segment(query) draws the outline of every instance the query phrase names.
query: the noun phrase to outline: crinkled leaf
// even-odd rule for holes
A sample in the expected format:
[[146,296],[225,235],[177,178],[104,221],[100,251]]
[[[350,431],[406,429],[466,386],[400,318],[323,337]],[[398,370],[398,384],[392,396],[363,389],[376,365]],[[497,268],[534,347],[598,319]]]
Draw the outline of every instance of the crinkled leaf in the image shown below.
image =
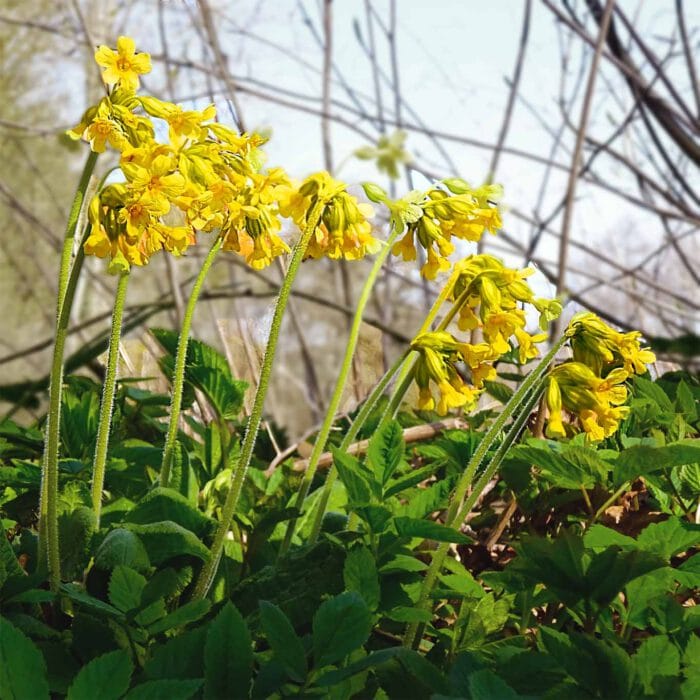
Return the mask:
[[355,591],[343,593],[324,602],[315,614],[312,622],[314,659],[317,668],[337,662],[362,645],[368,639],[371,629],[371,615],[363,598]]
[[451,527],[432,521],[406,517],[398,517],[393,520],[399,536],[410,537],[418,537],[443,542],[466,544],[472,543],[472,539]]
[[133,665],[127,652],[123,650],[117,650],[98,657],[90,662],[80,670],[70,687],[67,696],[67,700],[110,700],[117,700],[125,694],[129,686]]
[[150,524],[165,521],[171,521],[192,532],[199,537],[204,537],[211,533],[216,522],[206,516],[183,495],[177,491],[169,488],[157,487],[146,494],[126,516],[126,522],[141,524]]
[[172,521],[163,521],[149,524],[142,524],[125,523],[125,528],[135,533],[144,544],[150,560],[154,564],[159,564],[173,557],[184,555],[190,555],[205,561],[209,555],[209,549],[197,538],[195,534]]
[[283,613],[279,607],[266,601],[260,601],[260,621],[267,640],[274,653],[274,659],[284,666],[291,678],[299,682],[303,681],[306,676],[307,670],[306,656],[303,645],[287,616]]
[[371,552],[365,547],[355,547],[348,554],[345,561],[343,573],[345,586],[348,591],[355,591],[361,595],[370,611],[376,611],[380,598],[380,591],[379,582],[375,559]]
[[204,700],[218,700],[222,698],[247,698],[251,682],[253,661],[252,641],[246,623],[232,602],[227,602],[214,620],[208,627],[204,652],[205,670]]
[[4,618],[0,617],[0,697],[4,700],[41,700],[49,697],[49,688],[46,676],[46,665],[42,654],[24,634]]
[[379,429],[370,439],[367,452],[368,463],[378,481],[385,485],[403,460],[405,446],[402,429],[397,420],[391,420]]

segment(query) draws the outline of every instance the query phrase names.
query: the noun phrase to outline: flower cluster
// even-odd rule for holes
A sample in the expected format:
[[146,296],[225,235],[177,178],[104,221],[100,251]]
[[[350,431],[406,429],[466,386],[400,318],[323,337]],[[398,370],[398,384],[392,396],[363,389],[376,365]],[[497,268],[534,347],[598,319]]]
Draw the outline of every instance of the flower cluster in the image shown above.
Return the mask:
[[424,410],[434,410],[436,405],[431,388],[431,382],[437,386],[439,397],[437,407],[438,414],[444,415],[452,408],[469,408],[474,404],[479,394],[477,389],[466,384],[462,377],[456,370],[455,363],[461,360],[467,360],[472,354],[473,346],[458,342],[450,333],[442,331],[424,333],[416,337],[411,344],[411,349],[418,352],[418,358],[415,367],[415,379],[419,389],[419,409]]
[[[526,315],[523,306],[530,303],[539,311],[541,324],[559,315],[562,307],[557,300],[537,299],[525,279],[533,271],[509,269],[493,256],[481,254],[471,256],[457,263],[447,286],[456,311],[460,330],[469,331],[479,328],[483,335],[483,342],[475,343],[458,342],[450,333],[443,331],[420,334],[410,346],[419,353],[416,369],[416,379],[420,392],[420,408],[427,409],[435,406],[430,387],[432,381],[439,391],[438,412],[444,414],[449,408],[472,405],[484,386],[484,382],[496,378],[494,363],[516,347],[520,364],[524,364],[538,355],[536,344],[546,340],[546,333],[529,334],[526,330]],[[465,383],[455,366],[455,362],[463,362],[471,377],[471,387]]]
[[561,303],[555,299],[536,298],[526,280],[534,271],[529,268],[518,270],[505,267],[501,261],[491,255],[481,254],[471,256],[456,264],[454,270],[454,284],[451,295],[453,301],[464,299],[459,310],[458,325],[461,330],[481,329],[485,340],[493,349],[494,354],[502,355],[510,350],[508,339],[514,335],[518,344],[520,364],[524,364],[538,355],[535,344],[546,340],[546,333],[531,335],[525,331],[526,315],[523,306],[530,304],[540,313],[540,330],[545,330],[549,322],[561,314]]
[[[289,186],[288,178],[281,169],[262,170],[263,157],[260,148],[265,139],[256,134],[241,134],[213,121],[217,112],[212,104],[202,111],[184,110],[181,106],[150,97],[136,95],[140,75],[151,69],[148,54],[135,54],[133,40],[120,36],[116,52],[103,45],[95,54],[96,61],[104,68],[103,79],[114,87],[98,105],[87,110],[80,123],[68,134],[89,141],[94,152],[103,152],[108,144],[120,153],[119,167],[127,182],[108,186],[94,197],[89,208],[91,229],[85,248],[87,253],[110,258],[111,270],[127,270],[131,264],[145,265],[156,251],[165,250],[178,255],[194,242],[196,231],[218,231],[223,238],[223,247],[242,255],[253,268],[261,268],[289,249],[279,236],[281,226],[276,194]],[[152,119],[161,119],[167,124],[169,141],[161,144],[155,139]],[[141,109],[146,116],[134,114]]]
[[358,199],[347,192],[345,184],[332,178],[327,172],[323,171],[310,176],[298,187],[289,186],[281,188],[279,199],[279,209],[283,216],[292,218],[296,225],[302,230],[306,229],[308,216],[319,200],[324,203],[320,220],[313,233],[306,251],[307,257],[316,258],[327,257],[334,259],[358,260],[368,254],[377,253],[382,244],[372,236],[372,227],[368,219],[374,215],[373,207],[368,204],[358,203]]
[[599,441],[613,434],[630,411],[624,404],[627,399],[627,388],[623,385],[631,374],[640,374],[646,372],[646,364],[655,362],[655,355],[647,348],[642,348],[639,340],[642,335],[638,332],[620,333],[606,324],[593,313],[586,312],[575,315],[567,329],[566,333],[573,351],[573,361],[567,362],[553,369],[549,374],[545,398],[549,414],[549,419],[546,431],[549,437],[561,437],[576,430],[574,425],[565,425],[562,419],[562,408],[575,415],[590,441]]
[[438,273],[448,270],[451,266],[448,258],[455,250],[454,238],[471,241],[479,241],[484,231],[494,233],[502,226],[499,209],[495,205],[501,195],[501,187],[496,185],[487,185],[474,190],[460,178],[442,180],[424,194],[412,193],[410,201],[403,202],[420,211],[407,222],[406,232],[392,249],[394,255],[401,255],[404,261],[415,260],[417,256],[417,247],[421,247],[426,253],[426,262],[421,269],[421,274],[428,279],[435,279]]

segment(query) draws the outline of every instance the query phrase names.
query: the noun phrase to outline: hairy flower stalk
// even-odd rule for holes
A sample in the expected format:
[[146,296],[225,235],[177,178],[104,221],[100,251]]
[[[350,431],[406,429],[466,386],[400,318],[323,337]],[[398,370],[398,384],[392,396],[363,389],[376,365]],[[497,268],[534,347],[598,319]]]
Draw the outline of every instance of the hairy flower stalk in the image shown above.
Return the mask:
[[[319,459],[324,450],[328,440],[345,387],[355,352],[361,328],[365,308],[370,299],[371,293],[379,273],[399,232],[394,229],[381,252],[377,256],[363,287],[356,309],[347,342],[346,349],[334,390],[322,425],[316,438],[311,455],[295,501],[294,506],[300,511],[307,496],[316,471]],[[292,541],[297,521],[295,517],[289,521],[279,553],[282,557],[288,550]]]
[[172,383],[172,394],[169,423],[163,454],[160,476],[160,482],[161,486],[167,487],[169,482],[174,448],[176,442],[183,395],[187,352],[194,311],[206,277],[214,261],[216,255],[223,245],[224,240],[223,236],[217,236],[207,255],[195,281],[184,313],[182,326],[179,337]]
[[[363,404],[360,410],[345,434],[338,448],[339,452],[347,452],[367,420],[379,400],[395,375],[404,364],[410,353],[408,348],[385,373]],[[338,475],[336,467],[333,463],[328,471],[316,509],[309,540],[313,544],[318,538],[332,489]],[[348,528],[352,529],[349,524]]]
[[[466,508],[471,509],[488,479],[493,475],[506,451],[517,438],[521,428],[520,419],[525,420],[527,415],[538,399],[543,387],[542,379],[556,355],[567,339],[564,334],[523,381],[479,444],[451,495],[445,523],[448,527],[457,528],[467,513]],[[432,560],[423,582],[417,605],[419,609],[425,608],[449,548],[441,545],[433,554]],[[471,498],[463,504],[467,492],[488,451],[495,442],[509,420],[519,409],[520,414],[502,442],[497,455],[493,459],[472,490]],[[403,641],[405,647],[410,648],[420,642],[418,635],[419,623],[409,623]]]
[[306,253],[309,242],[316,231],[326,204],[325,198],[319,196],[306,218],[307,224],[293,251],[287,272],[282,283],[275,306],[268,340],[261,368],[256,394],[242,445],[238,462],[232,474],[229,491],[224,504],[221,517],[210,552],[209,559],[205,562],[195,586],[193,600],[205,598],[215,576],[222,554],[224,545],[238,502],[247,471],[253,452],[263,412],[264,404],[284,314],[295,276]]
[[96,527],[99,528],[102,498],[102,491],[104,486],[106,463],[113,409],[117,375],[117,371],[123,314],[129,278],[129,272],[122,272],[119,277],[114,304],[106,370],[102,396],[93,466],[93,478],[91,492],[93,510],[96,520]]
[[[57,590],[60,583],[60,562],[57,514],[58,482],[58,455],[64,350],[68,324],[77,281],[77,274],[71,276],[71,265],[77,225],[98,155],[91,151],[86,161],[69,213],[61,256],[58,281],[58,290],[56,311],[57,321],[52,365],[49,380],[49,408],[47,416],[40,496],[39,561],[44,561],[44,555],[48,556],[49,577],[52,590]],[[83,254],[81,248],[78,253],[80,264],[77,256],[72,265],[79,273]]]

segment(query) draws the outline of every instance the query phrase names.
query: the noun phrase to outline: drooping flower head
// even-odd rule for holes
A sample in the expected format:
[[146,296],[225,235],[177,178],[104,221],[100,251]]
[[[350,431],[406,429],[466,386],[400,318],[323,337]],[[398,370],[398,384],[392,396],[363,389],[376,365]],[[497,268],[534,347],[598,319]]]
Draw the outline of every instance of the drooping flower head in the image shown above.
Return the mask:
[[[620,421],[628,415],[629,407],[621,405],[627,401],[627,390],[624,384],[629,375],[623,368],[612,370],[604,379],[597,376],[589,366],[572,360],[552,369],[547,380],[548,384],[545,397],[549,413],[549,420],[546,432],[549,437],[565,437],[567,433],[562,418],[562,407],[577,417],[581,426],[590,440],[598,441],[610,436],[618,429]],[[569,425],[569,432],[575,432],[575,426]]]
[[435,279],[438,273],[450,269],[449,255],[456,249],[452,238],[478,242],[485,230],[494,233],[502,226],[499,210],[496,205],[502,193],[500,186],[490,185],[474,189],[461,179],[453,178],[441,182],[426,192],[420,199],[416,198],[410,204],[421,209],[421,214],[408,224],[406,233],[394,246],[392,252],[407,261],[416,259],[418,246],[425,251],[426,262],[420,271],[426,279]]
[[333,259],[357,260],[380,250],[381,243],[372,236],[372,226],[368,219],[375,214],[371,205],[358,202],[357,198],[348,193],[346,184],[332,178],[329,173],[323,171],[308,177],[299,187],[288,186],[281,189],[279,207],[283,216],[291,218],[301,230],[305,230],[310,212],[319,200],[325,202],[319,223],[313,233],[306,251],[307,257],[316,258],[327,257]]
[[444,415],[452,408],[468,408],[474,405],[480,392],[476,387],[468,385],[458,372],[455,366],[457,362],[471,357],[471,347],[466,344],[458,342],[450,333],[443,331],[437,331],[420,334],[411,342],[411,349],[419,352],[415,367],[415,379],[419,389],[419,409],[424,410],[432,410],[436,408],[432,385],[436,385],[438,393],[437,413]]

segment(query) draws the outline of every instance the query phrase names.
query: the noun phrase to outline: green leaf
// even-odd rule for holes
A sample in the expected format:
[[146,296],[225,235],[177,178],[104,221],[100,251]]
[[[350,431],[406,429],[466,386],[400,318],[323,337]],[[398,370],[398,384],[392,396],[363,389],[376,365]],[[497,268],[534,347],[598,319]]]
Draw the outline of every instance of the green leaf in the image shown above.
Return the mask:
[[70,513],[61,515],[59,519],[59,534],[61,545],[60,551],[61,559],[61,570],[65,578],[76,579],[81,576],[90,559],[90,545],[96,526],[96,519],[93,510],[81,505]]
[[110,602],[117,608],[123,612],[127,612],[140,606],[142,592],[146,584],[146,578],[131,568],[120,565],[114,569],[110,578],[109,587],[109,594]]
[[472,539],[460,532],[452,528],[442,524],[427,520],[423,520],[407,517],[398,517],[393,520],[399,536],[410,537],[418,537],[426,539],[430,539],[440,542],[467,544],[471,543]]
[[95,612],[118,618],[123,618],[122,612],[115,607],[103,601],[88,594],[77,584],[70,583],[66,584],[61,584],[60,591],[77,604]]
[[199,679],[203,677],[204,673],[203,652],[207,630],[206,626],[182,633],[169,640],[164,644],[156,647],[151,657],[146,663],[144,668],[145,676],[149,679],[155,680],[190,679]]
[[379,429],[372,437],[369,442],[367,453],[368,462],[378,482],[384,485],[388,482],[394,472],[402,462],[405,446],[402,429],[397,420],[391,420]]
[[637,547],[637,543],[633,538],[618,532],[612,529],[599,524],[595,524],[584,534],[584,543],[587,548],[594,549],[605,549],[613,545],[628,549]]
[[120,565],[127,566],[139,572],[144,572],[150,570],[150,563],[146,549],[137,535],[123,528],[118,528],[109,532],[95,554],[95,566],[104,570],[110,570]]
[[673,404],[661,387],[656,383],[639,376],[634,376],[634,392],[635,396],[640,396],[650,399],[660,407],[665,412],[673,412]]
[[163,521],[149,524],[138,524],[126,523],[124,527],[139,536],[145,547],[151,562],[157,565],[173,557],[184,555],[190,555],[205,561],[209,556],[209,549],[197,538],[195,534],[172,521]]
[[205,700],[218,700],[222,698],[248,698],[252,676],[253,654],[250,634],[243,618],[231,602],[227,602],[208,628],[204,652],[205,668],[205,677],[204,696]]
[[698,419],[698,408],[695,399],[691,390],[687,383],[683,380],[681,380],[678,385],[676,392],[676,405],[688,421],[693,422]]
[[267,640],[274,653],[274,659],[285,667],[289,675],[294,680],[302,683],[305,678],[307,670],[306,656],[303,645],[287,616],[283,613],[279,607],[267,601],[260,601],[260,621]]
[[156,635],[175,628],[180,627],[200,619],[208,612],[211,607],[211,602],[206,599],[192,601],[181,606],[148,627],[148,631],[150,635]]
[[190,368],[187,372],[187,378],[195,386],[203,392],[220,418],[227,420],[233,420],[237,418],[243,406],[245,392],[248,386],[247,382],[232,379],[228,367],[223,371],[208,367],[196,366]]
[[146,494],[126,516],[126,522],[141,524],[151,524],[164,521],[171,521],[192,532],[199,537],[205,537],[211,533],[215,526],[216,522],[203,514],[199,509],[192,505],[186,497],[177,491],[169,488],[158,487]]
[[349,499],[353,505],[360,505],[368,503],[370,499],[370,488],[365,471],[358,460],[354,457],[344,452],[331,447],[334,462],[341,480],[346,488]]
[[558,452],[547,446],[540,447],[532,444],[518,446],[510,451],[509,456],[532,464],[538,467],[542,476],[555,485],[565,489],[577,490],[581,488],[592,488],[597,484],[607,482],[608,473],[612,466],[599,458],[594,449],[577,446],[572,446]]
[[165,697],[168,700],[188,700],[193,697],[202,685],[203,681],[198,679],[192,680],[160,680],[148,681],[136,686],[124,697],[124,700],[163,700]]
[[126,651],[122,650],[117,650],[98,657],[90,662],[80,670],[70,687],[67,696],[67,700],[110,700],[117,700],[125,694],[128,689],[133,668],[132,663]]
[[0,566],[5,575],[0,578],[0,589],[4,584],[6,579],[16,576],[23,576],[24,572],[18,562],[11,545],[6,536],[4,530],[0,534]]
[[44,698],[49,699],[49,688],[46,676],[46,666],[43,656],[30,640],[19,630],[4,618],[0,617],[0,697],[4,700],[40,700]]
[[616,463],[614,474],[617,484],[621,485],[636,478],[682,465],[700,462],[700,439],[689,439],[659,447],[653,447],[642,445],[630,447],[622,451]]
[[653,680],[657,676],[668,676],[677,677],[680,670],[680,654],[676,646],[665,636],[660,635],[650,637],[643,641],[633,658],[635,670],[647,694],[654,694]]
[[324,602],[314,616],[312,624],[313,634],[313,645],[315,664],[318,668],[340,661],[352,651],[358,648],[368,639],[372,625],[370,612],[361,596],[355,592],[345,592]]
[[655,553],[668,560],[673,556],[685,551],[691,547],[700,544],[700,526],[679,519],[674,516],[665,521],[648,525],[640,534],[637,539],[637,543],[640,548]]
[[343,571],[345,586],[348,591],[355,591],[361,595],[370,611],[376,611],[380,598],[380,589],[375,559],[371,552],[365,547],[355,547],[348,554],[346,558]]
[[515,691],[504,681],[493,672],[487,669],[482,669],[474,672],[469,675],[468,682],[471,700],[492,700],[497,697],[500,700],[519,700],[523,697]]

